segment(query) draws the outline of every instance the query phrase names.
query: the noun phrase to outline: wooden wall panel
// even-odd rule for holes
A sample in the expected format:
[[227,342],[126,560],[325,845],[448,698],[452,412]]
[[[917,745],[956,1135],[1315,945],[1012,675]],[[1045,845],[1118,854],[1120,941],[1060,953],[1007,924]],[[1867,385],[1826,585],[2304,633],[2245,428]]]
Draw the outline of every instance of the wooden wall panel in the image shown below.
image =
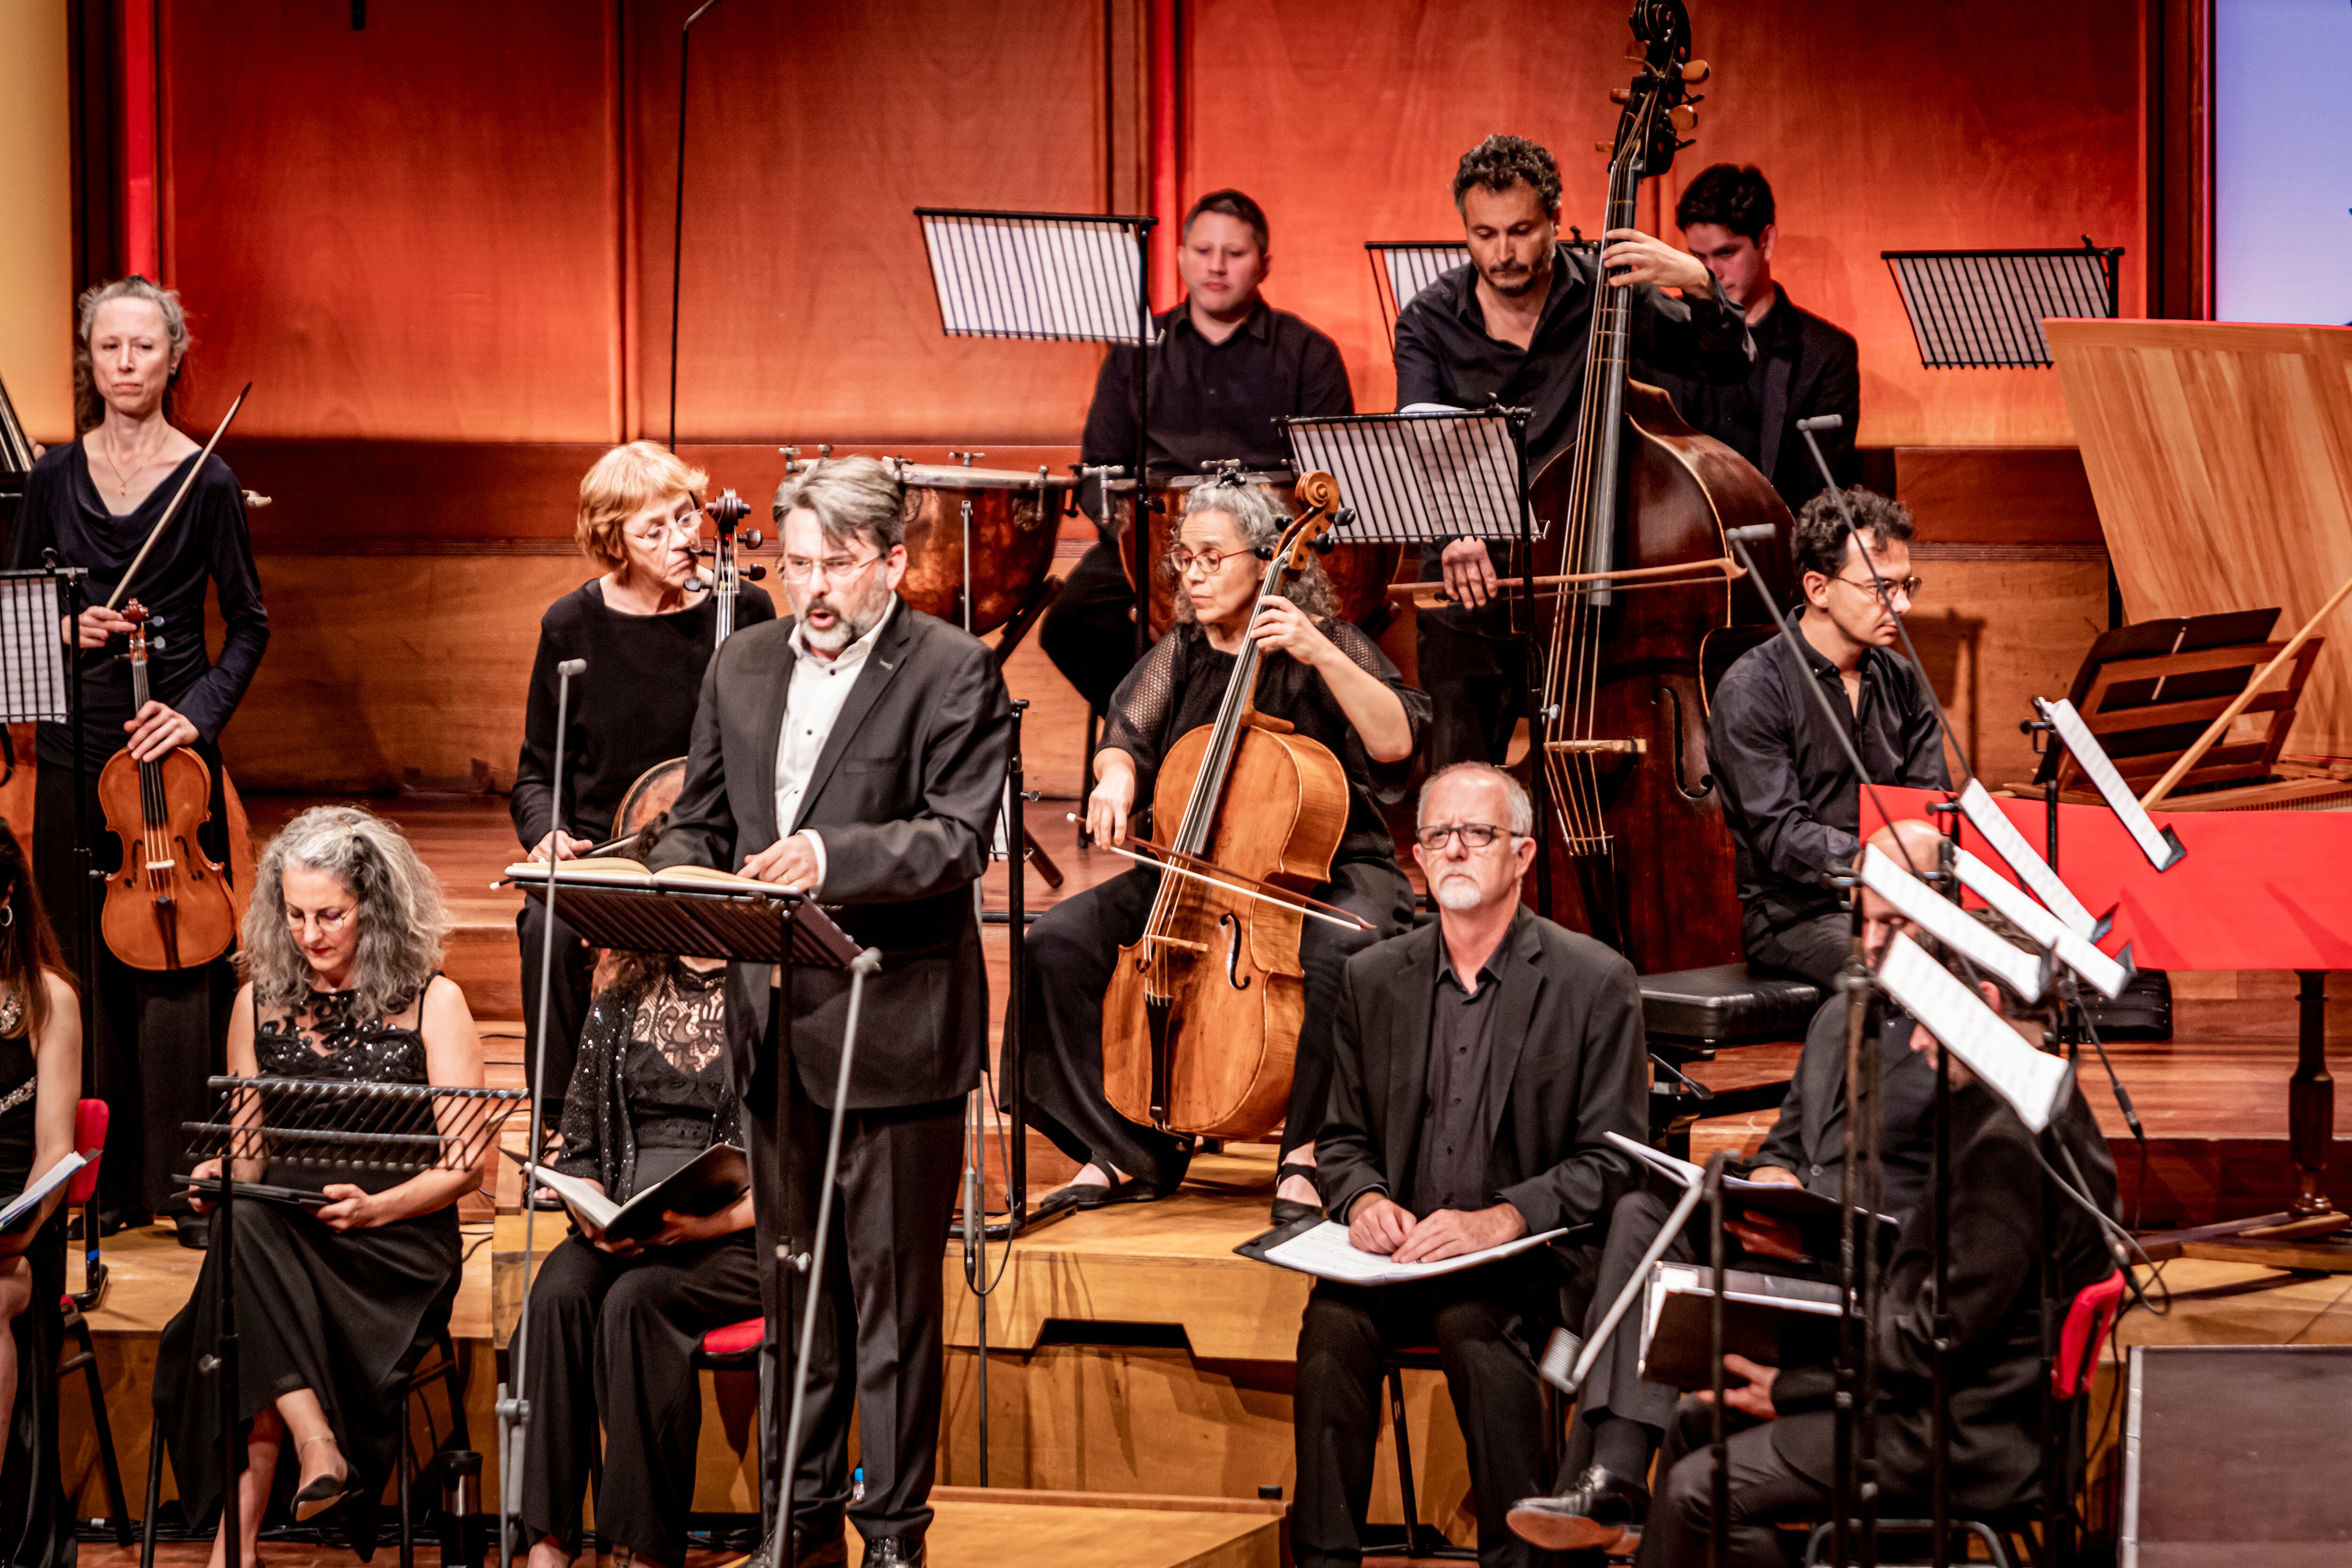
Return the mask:
[[370,7],[364,31],[352,28],[350,7],[308,0],[168,0],[164,6],[164,274],[187,298],[199,345],[186,374],[185,417],[208,426],[247,378],[257,384],[237,427],[246,436],[541,441],[612,439],[619,429],[619,232],[612,10],[565,0],[409,0]]
[[[718,10],[697,26],[691,64],[678,421],[681,438],[1074,442],[1102,352],[1095,346],[944,339],[913,208],[918,205],[1082,212],[1104,210],[1104,7],[1092,0],[1044,0],[977,5],[960,0],[840,5],[794,1]],[[659,437],[666,431],[679,18],[689,0],[633,7],[630,65],[632,129],[637,142],[641,430]]]
[[[2137,8],[2130,0],[2010,0],[1893,12],[1865,0],[1797,0],[1693,5],[1696,53],[1714,63],[1697,138],[1643,210],[1654,217],[1701,168],[1717,160],[1759,163],[1773,181],[1782,216],[1776,269],[1795,300],[1853,330],[1862,341],[1863,441],[1868,445],[2063,443],[2071,435],[2055,376],[2045,371],[1923,371],[1880,250],[2074,245],[2084,234],[2126,247],[2122,311],[2139,310],[2142,217]],[[1187,196],[1230,183],[1266,205],[1277,236],[1273,296],[1339,338],[1363,407],[1390,407],[1394,383],[1362,242],[1458,235],[1448,184],[1458,154],[1491,131],[1513,130],[1546,143],[1564,167],[1567,222],[1596,227],[1606,171],[1592,144],[1615,127],[1607,90],[1624,82],[1625,5],[1610,0],[1563,7],[1523,0],[1471,7],[1423,0],[1347,7],[1319,0],[1202,0],[1188,8]]]

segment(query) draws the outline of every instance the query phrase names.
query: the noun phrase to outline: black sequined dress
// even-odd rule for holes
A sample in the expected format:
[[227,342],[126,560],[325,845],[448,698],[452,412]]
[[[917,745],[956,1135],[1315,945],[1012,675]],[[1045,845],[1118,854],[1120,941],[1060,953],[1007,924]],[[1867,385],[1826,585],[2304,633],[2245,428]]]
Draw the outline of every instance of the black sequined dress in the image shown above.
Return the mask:
[[[407,1374],[448,1320],[463,1267],[456,1205],[380,1226],[338,1233],[304,1208],[248,1199],[236,1205],[235,1244],[239,1417],[246,1422],[280,1395],[307,1386],[317,1393],[362,1490],[341,1520],[363,1560],[373,1552],[378,1500],[397,1462]],[[418,999],[404,1021],[353,1019],[351,993],[314,994],[294,1016],[255,1017],[255,1049],[260,1075],[317,1080],[420,1084],[429,1082]],[[216,1380],[195,1370],[218,1342],[215,1246],[188,1303],[163,1329],[155,1383],[155,1406],[188,1516],[200,1519],[218,1503],[221,1489]],[[299,1457],[290,1442],[284,1447],[272,1502],[282,1503],[299,1474]],[[382,1173],[326,1176],[379,1192],[407,1178]],[[282,1164],[273,1164],[267,1179],[286,1184],[321,1184]]]
[[[50,1568],[76,1561],[72,1523],[60,1486],[57,1368],[62,1337],[61,1297],[65,1289],[65,1209],[62,1204],[24,1251],[33,1275],[31,1302],[13,1322],[18,1373],[5,1458],[0,1463],[0,1560],[25,1568]],[[24,1191],[36,1156],[36,1055],[27,1037],[0,1038],[0,1205]],[[8,1007],[0,1004],[0,1023],[7,1022]]]

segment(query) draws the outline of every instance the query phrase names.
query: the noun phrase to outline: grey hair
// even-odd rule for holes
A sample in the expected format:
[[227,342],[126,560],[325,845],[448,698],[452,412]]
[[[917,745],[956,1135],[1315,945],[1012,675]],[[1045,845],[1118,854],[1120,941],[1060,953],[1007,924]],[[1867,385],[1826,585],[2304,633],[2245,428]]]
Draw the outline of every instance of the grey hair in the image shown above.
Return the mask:
[[237,962],[254,986],[257,1005],[266,1007],[299,1007],[311,987],[312,971],[293,941],[285,911],[282,878],[289,863],[331,877],[355,899],[360,933],[352,976],[355,1016],[364,1020],[392,1016],[419,998],[437,971],[448,922],[439,883],[396,826],[355,806],[322,805],[301,812],[264,848],[257,870],[255,890],[244,923]]
[[861,539],[872,542],[884,555],[903,542],[908,520],[905,492],[897,470],[887,463],[866,456],[819,459],[786,478],[776,489],[772,516],[780,526],[792,510],[805,509],[815,514],[827,544],[845,544]]
[[[1185,505],[1183,521],[1212,511],[1228,516],[1246,545],[1259,555],[1261,563],[1268,559],[1295,519],[1265,487],[1221,477],[1191,488]],[[1292,579],[1282,594],[1312,617],[1327,618],[1337,614],[1337,598],[1318,559],[1310,553],[1305,569]],[[1194,619],[1192,606],[1181,584],[1172,597],[1172,616],[1179,624]],[[1163,561],[1161,569],[1174,575],[1173,566]]]
[[1528,791],[1508,772],[1486,762],[1469,761],[1454,763],[1430,773],[1423,783],[1416,805],[1415,827],[1424,824],[1428,800],[1441,782],[1454,776],[1472,774],[1489,777],[1501,783],[1507,797],[1509,833],[1517,839],[1531,836],[1535,824],[1534,810]]
[[[86,289],[78,300],[78,329],[73,357],[75,414],[78,431],[87,431],[103,422],[105,404],[98,389],[89,344],[99,310],[103,304],[120,300],[140,300],[155,305],[163,318],[174,384],[181,363],[192,341],[179,292],[163,288],[135,274]],[[167,388],[165,412],[170,412],[170,393]]]

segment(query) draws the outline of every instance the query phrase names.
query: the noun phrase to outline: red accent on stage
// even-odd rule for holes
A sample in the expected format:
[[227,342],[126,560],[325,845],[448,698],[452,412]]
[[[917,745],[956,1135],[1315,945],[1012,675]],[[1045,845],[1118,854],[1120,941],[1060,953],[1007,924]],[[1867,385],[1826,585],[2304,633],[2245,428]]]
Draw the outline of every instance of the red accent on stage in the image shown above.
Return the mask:
[[[2172,826],[2188,854],[2160,876],[2109,809],[2102,806],[2061,804],[2057,870],[2094,915],[2116,906],[2115,930],[2102,946],[2114,952],[2129,941],[2137,965],[2159,969],[2313,971],[2352,968],[2352,885],[2343,868],[2352,865],[2352,811],[2150,813],[2158,827]],[[2045,845],[2046,807],[2039,798],[1999,799],[2002,810],[2037,850]],[[1942,792],[1888,788],[1876,792],[1897,816],[1925,817]],[[1962,845],[2000,870],[2008,868],[1972,826],[1963,825]],[[1883,824],[1865,795],[1861,817],[1865,837]]]
[[1179,56],[1182,43],[1181,0],[1153,0],[1150,8],[1150,212],[1159,221],[1152,237],[1152,300],[1155,311],[1171,308],[1182,294],[1176,264],[1183,209],[1181,96],[1184,88]]
[[155,0],[118,0],[121,79],[120,93],[121,221],[127,268],[155,280],[162,275],[158,225],[158,119],[157,25]]

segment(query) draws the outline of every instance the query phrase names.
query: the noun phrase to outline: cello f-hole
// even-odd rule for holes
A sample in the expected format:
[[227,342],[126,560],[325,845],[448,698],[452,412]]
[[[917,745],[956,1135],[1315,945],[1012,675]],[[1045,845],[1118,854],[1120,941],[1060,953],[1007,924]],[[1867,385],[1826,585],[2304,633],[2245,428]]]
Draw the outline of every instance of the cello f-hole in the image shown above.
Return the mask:
[[1236,991],[1246,990],[1251,983],[1251,977],[1239,975],[1238,965],[1241,930],[1239,921],[1234,913],[1228,911],[1219,917],[1219,925],[1226,930],[1228,942],[1227,974],[1229,984]]

